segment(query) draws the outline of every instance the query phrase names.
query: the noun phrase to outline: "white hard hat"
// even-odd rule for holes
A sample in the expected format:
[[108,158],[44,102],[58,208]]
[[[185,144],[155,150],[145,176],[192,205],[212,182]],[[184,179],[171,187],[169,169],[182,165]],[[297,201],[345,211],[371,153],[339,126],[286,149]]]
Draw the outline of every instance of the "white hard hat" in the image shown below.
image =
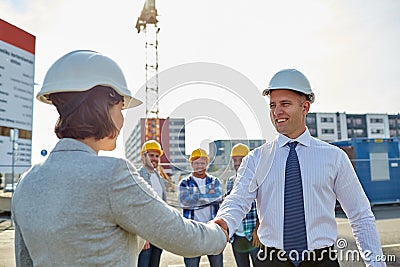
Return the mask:
[[112,88],[120,95],[124,97],[124,109],[131,108],[139,105],[143,102],[134,98],[128,88],[122,71],[115,61],[97,52],[88,50],[77,50],[69,53],[63,56],[54,63],[48,70],[44,80],[43,85],[40,91],[37,95],[37,99],[45,103],[52,104],[48,96],[52,93],[65,92],[77,92],[86,91],[98,85],[107,86]]
[[262,94],[265,96],[270,94],[271,90],[282,89],[287,89],[299,92],[305,94],[310,102],[313,103],[315,99],[315,96],[312,90],[309,82],[305,75],[299,71],[295,69],[283,69],[275,74],[272,78],[267,89],[264,90]]

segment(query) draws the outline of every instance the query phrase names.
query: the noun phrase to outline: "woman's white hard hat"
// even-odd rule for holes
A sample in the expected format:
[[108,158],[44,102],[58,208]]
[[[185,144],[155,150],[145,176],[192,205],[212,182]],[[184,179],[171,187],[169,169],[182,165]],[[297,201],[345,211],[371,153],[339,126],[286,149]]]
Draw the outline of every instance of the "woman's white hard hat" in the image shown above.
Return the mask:
[[49,95],[53,93],[66,92],[79,92],[86,91],[98,85],[107,86],[115,90],[120,95],[124,97],[124,109],[131,108],[143,103],[132,96],[131,92],[128,88],[121,68],[111,59],[97,52],[88,50],[75,50],[63,56],[54,63],[48,70],[44,80],[43,85],[40,91],[37,95],[37,99],[45,103],[52,104]]
[[313,103],[315,99],[315,96],[312,90],[309,82],[305,75],[299,71],[295,69],[283,69],[275,74],[271,79],[268,88],[264,90],[262,94],[265,96],[269,95],[272,90],[282,89],[286,89],[296,91],[305,94],[310,102]]

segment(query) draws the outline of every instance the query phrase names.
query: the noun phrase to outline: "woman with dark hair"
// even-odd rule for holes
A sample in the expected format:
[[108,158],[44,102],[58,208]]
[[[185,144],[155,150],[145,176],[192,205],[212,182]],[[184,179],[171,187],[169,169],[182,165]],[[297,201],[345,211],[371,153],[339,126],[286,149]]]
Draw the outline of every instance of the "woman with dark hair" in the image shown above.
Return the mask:
[[134,99],[127,88],[124,76],[118,65],[111,59],[93,51],[80,50],[69,53],[62,57],[52,65],[46,75],[42,88],[37,97],[40,101],[54,105],[60,115],[55,127],[55,133],[60,140],[44,162],[34,166],[24,174],[14,194],[12,204],[12,212],[15,228],[15,249],[17,266],[136,266],[138,255],[145,239],[159,247],[180,255],[191,257],[206,254],[219,254],[224,249],[227,239],[227,233],[214,223],[204,224],[193,222],[185,219],[175,210],[162,201],[146,182],[137,173],[134,167],[126,160],[112,157],[98,156],[99,150],[110,151],[116,148],[116,140],[125,121],[121,110],[139,105],[141,101]]

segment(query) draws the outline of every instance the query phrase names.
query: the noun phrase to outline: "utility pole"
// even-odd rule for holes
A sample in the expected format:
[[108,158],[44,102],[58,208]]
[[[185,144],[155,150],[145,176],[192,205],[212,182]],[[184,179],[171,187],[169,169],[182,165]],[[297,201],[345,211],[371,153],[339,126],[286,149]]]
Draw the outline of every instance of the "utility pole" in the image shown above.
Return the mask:
[[[18,150],[18,143],[17,143],[19,136],[19,130],[17,129],[10,129],[10,139],[12,146],[12,173],[11,192],[11,198],[12,198],[14,193],[14,189],[15,179],[14,180],[15,172],[15,159],[16,153]],[[13,222],[11,218],[10,222],[10,226],[13,226]]]
[[14,188],[15,180],[14,178],[15,174],[15,158],[16,152],[18,149],[18,143],[17,143],[19,135],[19,130],[17,129],[10,129],[10,139],[12,146],[12,165],[11,163],[12,170],[11,187],[12,196],[14,192]]

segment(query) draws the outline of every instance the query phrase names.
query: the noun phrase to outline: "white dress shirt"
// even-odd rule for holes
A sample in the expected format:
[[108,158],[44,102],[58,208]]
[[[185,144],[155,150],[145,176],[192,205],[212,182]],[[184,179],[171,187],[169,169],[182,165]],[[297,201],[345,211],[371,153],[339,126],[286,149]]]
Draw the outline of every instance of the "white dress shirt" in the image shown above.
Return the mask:
[[[337,226],[335,218],[335,209],[336,199],[339,201],[348,218],[360,251],[371,251],[370,259],[375,259],[376,255],[382,255],[381,245],[375,223],[375,218],[370,208],[370,204],[365,194],[347,155],[339,148],[312,137],[307,129],[302,135],[295,139],[299,143],[296,148],[301,170],[303,190],[308,249],[313,250],[333,245],[337,238]],[[279,134],[278,138],[274,140],[276,149],[270,170],[263,181],[255,191],[249,189],[252,179],[255,179],[256,168],[261,165],[259,161],[261,156],[262,146],[251,151],[248,156],[244,158],[238,172],[237,180],[231,193],[227,197],[220,208],[216,218],[222,218],[227,222],[229,229],[236,229],[251,206],[252,200],[257,199],[257,210],[260,221],[258,232],[261,243],[269,247],[283,249],[284,195],[285,173],[285,166],[289,151],[287,143],[292,140],[283,135]],[[367,266],[386,266],[385,263],[372,262],[366,262]],[[230,231],[231,236],[234,231]]]

